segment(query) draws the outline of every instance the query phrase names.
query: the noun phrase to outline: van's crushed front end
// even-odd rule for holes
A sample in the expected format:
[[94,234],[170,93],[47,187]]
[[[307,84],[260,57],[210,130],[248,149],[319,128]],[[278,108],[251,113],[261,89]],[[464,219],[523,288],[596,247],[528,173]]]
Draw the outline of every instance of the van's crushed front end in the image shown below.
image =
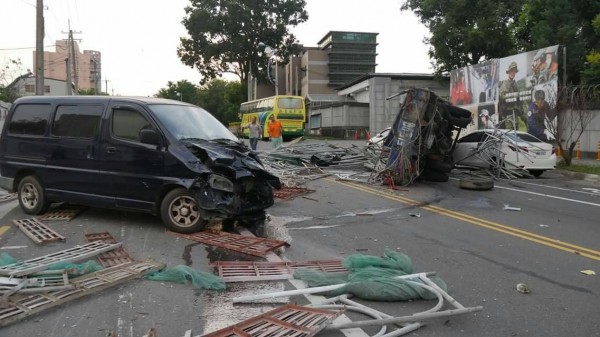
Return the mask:
[[201,171],[206,172],[194,182],[190,189],[199,207],[203,211],[202,217],[206,220],[231,219],[232,218],[241,219],[259,216],[274,203],[272,188],[280,189],[281,185],[279,178],[266,171],[258,157],[254,154],[242,147],[217,145],[212,143],[199,143],[193,142],[187,146],[200,161],[196,164],[202,166]]

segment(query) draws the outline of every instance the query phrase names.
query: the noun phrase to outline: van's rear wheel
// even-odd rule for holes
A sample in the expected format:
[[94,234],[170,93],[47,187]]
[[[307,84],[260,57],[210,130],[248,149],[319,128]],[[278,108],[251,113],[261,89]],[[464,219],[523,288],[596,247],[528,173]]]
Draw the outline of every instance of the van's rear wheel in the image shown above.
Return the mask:
[[198,232],[206,226],[207,221],[201,218],[201,210],[200,210],[195,200],[187,190],[183,188],[178,188],[169,192],[164,198],[161,204],[161,217],[163,222],[166,227],[173,231],[186,234]]
[[36,215],[46,213],[49,208],[50,204],[45,195],[43,187],[38,179],[34,176],[28,176],[19,181],[18,194],[19,203],[24,212],[31,215]]

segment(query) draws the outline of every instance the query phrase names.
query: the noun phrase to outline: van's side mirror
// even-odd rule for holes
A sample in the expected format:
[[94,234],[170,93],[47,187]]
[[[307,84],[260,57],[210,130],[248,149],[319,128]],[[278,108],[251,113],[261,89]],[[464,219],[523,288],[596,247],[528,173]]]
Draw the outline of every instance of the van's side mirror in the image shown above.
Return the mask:
[[142,129],[139,134],[140,140],[141,143],[155,145],[160,145],[161,140],[160,136],[157,131],[156,131],[152,129]]

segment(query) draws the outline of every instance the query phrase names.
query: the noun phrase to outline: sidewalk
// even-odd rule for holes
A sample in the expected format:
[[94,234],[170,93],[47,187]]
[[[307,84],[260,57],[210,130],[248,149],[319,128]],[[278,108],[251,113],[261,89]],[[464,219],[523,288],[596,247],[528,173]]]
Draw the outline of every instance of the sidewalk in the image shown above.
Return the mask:
[[[557,169],[557,172],[559,172],[563,175],[568,177],[572,179],[589,181],[592,182],[600,182],[600,175],[594,174],[575,172],[570,171],[561,169]],[[600,161],[593,158],[583,158],[578,160],[574,158],[571,163],[573,165],[583,165],[587,166],[600,167]]]

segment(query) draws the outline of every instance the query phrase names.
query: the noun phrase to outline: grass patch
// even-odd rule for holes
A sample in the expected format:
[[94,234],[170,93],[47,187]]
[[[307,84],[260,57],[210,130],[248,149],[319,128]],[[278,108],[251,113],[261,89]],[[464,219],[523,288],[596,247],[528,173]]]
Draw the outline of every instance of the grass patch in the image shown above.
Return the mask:
[[592,174],[596,174],[600,175],[600,166],[593,166],[587,165],[573,164],[573,163],[569,166],[565,166],[564,162],[561,162],[557,164],[557,168],[560,169],[574,172],[578,172]]

